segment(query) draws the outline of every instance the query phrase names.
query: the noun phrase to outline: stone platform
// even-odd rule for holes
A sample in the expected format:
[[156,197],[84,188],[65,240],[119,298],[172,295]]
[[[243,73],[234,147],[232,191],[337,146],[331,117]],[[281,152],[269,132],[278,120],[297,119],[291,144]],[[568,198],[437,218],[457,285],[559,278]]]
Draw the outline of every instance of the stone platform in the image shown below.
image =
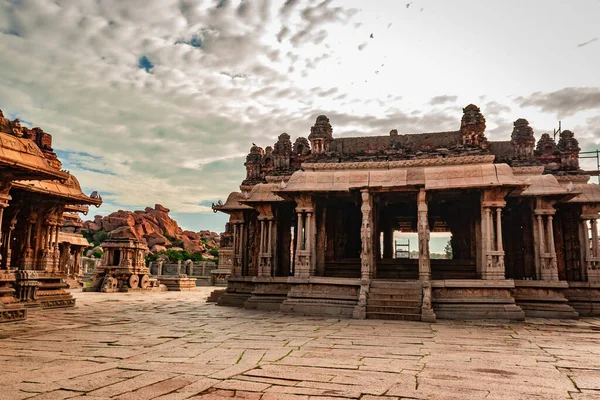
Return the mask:
[[569,289],[569,284],[565,281],[547,281],[525,280],[514,280],[515,287],[512,291],[516,302],[524,312],[527,317],[558,318],[564,319],[573,318],[578,318],[579,314],[573,307],[565,296],[565,291]]
[[404,321],[358,320],[283,314],[276,312],[219,307],[205,301],[212,288],[199,288],[195,292],[109,293],[73,293],[79,307],[69,309],[33,311],[25,321],[0,325],[2,353],[0,365],[2,387],[0,399],[192,399],[320,400],[479,399],[493,400],[548,399],[596,399],[600,393],[600,318],[583,318],[579,320],[528,319],[524,322],[494,323],[487,321],[439,321],[435,324]]
[[580,316],[600,316],[600,283],[578,282],[569,282],[569,287],[565,291],[565,297],[569,300],[569,304],[578,312]]
[[188,278],[186,274],[181,274],[178,276],[159,276],[158,280],[161,285],[165,285],[168,291],[191,291],[196,289],[196,278]]

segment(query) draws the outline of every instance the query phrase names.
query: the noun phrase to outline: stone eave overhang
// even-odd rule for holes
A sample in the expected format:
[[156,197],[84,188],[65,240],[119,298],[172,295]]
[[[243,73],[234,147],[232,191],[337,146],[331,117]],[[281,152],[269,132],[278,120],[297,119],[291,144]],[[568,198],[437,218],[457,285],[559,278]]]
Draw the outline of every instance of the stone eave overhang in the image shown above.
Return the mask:
[[354,170],[367,169],[371,170],[376,169],[392,169],[437,166],[443,166],[493,163],[495,155],[475,155],[477,156],[449,157],[426,158],[392,161],[378,161],[356,162],[308,163],[301,164],[302,170]]
[[13,188],[34,193],[42,194],[63,200],[66,204],[89,205],[93,205],[98,207],[102,204],[102,200],[90,197],[84,194],[80,190],[67,186],[61,182],[53,181],[17,181],[13,182]]
[[238,211],[251,210],[254,208],[242,203],[239,201],[243,198],[243,194],[239,192],[231,192],[224,204],[213,204],[212,206],[213,212],[217,212],[232,213]]
[[494,163],[494,155],[477,156],[378,162],[303,164],[303,170],[294,173],[285,187],[275,190],[281,194],[323,192],[346,192],[363,189],[375,190],[413,190],[423,187],[427,190],[436,191],[459,189],[470,189],[498,187],[504,187],[517,194],[527,187],[525,183],[514,176],[510,167],[506,164]]
[[59,170],[50,166],[40,149],[34,144],[25,139],[16,137],[0,132],[0,172],[4,169],[10,169],[10,175],[17,179],[38,179],[43,180],[56,179],[63,181],[69,178],[68,173]]

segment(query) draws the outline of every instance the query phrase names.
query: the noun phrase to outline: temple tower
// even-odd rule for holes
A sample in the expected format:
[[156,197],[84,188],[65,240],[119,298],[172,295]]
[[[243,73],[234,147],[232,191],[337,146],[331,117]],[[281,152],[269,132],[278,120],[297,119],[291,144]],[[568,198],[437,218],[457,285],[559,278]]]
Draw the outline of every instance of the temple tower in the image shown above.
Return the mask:
[[325,115],[321,115],[317,117],[315,124],[311,129],[311,133],[309,134],[308,139],[310,142],[313,153],[319,154],[328,152],[329,148],[329,143],[333,140],[332,131],[332,127],[328,119]]
[[515,149],[515,155],[519,158],[529,158],[533,156],[533,154],[535,143],[534,131],[529,125],[529,123],[526,119],[520,118],[513,123],[514,127],[511,137],[511,142]]

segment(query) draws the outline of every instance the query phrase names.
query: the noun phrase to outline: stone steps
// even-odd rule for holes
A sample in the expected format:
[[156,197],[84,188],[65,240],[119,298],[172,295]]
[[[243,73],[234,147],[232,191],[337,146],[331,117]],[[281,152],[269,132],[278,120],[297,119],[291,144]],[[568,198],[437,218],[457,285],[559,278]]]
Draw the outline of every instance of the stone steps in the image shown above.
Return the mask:
[[411,321],[421,321],[421,314],[411,313],[407,313],[385,312],[386,313],[378,312],[371,312],[367,311],[367,318],[370,319],[398,320]]
[[371,305],[367,307],[367,313],[383,313],[406,314],[419,314],[420,316],[421,308],[417,307],[391,306],[371,306]]
[[378,307],[386,306],[393,307],[405,307],[416,308],[421,306],[421,302],[414,299],[374,299],[369,296],[369,300],[368,304],[369,306]]
[[421,321],[422,287],[420,281],[397,281],[373,280],[371,283],[367,300],[367,307],[366,314],[368,319],[379,319],[417,321]]

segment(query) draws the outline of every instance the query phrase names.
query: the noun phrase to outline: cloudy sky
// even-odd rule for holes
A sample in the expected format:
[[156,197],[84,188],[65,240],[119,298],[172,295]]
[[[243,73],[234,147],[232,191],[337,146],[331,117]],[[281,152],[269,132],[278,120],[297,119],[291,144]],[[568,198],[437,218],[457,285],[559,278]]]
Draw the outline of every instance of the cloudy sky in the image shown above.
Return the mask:
[[0,107],[9,118],[20,118],[25,126],[40,126],[54,137],[54,146],[66,168],[76,175],[87,193],[100,191],[106,204],[90,213],[106,214],[119,209],[138,209],[158,202],[172,209],[173,216],[186,228],[222,231],[226,216],[213,214],[208,206],[237,188],[245,173],[243,163],[252,141],[264,147],[273,144],[278,134],[286,131],[293,137],[306,136],[318,113],[329,115],[336,136],[387,134],[393,127],[403,133],[457,129],[464,105],[479,104],[488,122],[487,136],[493,140],[508,140],[515,119],[528,118],[536,133],[552,132],[561,119],[563,128],[573,130],[585,150],[597,149],[600,137],[600,0],[552,1],[469,1],[425,0],[403,1],[325,0],[0,0]]

